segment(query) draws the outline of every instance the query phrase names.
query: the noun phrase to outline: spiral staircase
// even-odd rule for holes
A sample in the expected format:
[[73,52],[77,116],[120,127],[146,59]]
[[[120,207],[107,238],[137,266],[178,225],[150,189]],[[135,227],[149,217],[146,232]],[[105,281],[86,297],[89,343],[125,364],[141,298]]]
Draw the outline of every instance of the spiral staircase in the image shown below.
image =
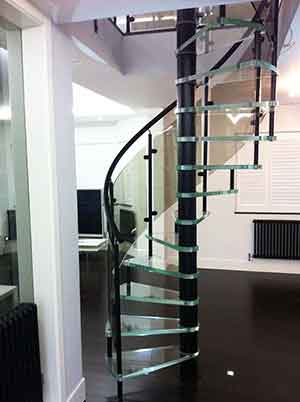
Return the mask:
[[[261,141],[274,141],[274,114],[276,105],[277,45],[279,5],[277,0],[271,2],[263,1],[257,4],[252,20],[231,18],[225,6],[219,6],[219,14],[197,25],[197,12],[193,9],[177,11],[177,51],[178,77],[176,81],[177,99],[153,119],[128,142],[114,160],[107,174],[104,191],[104,198],[110,244],[111,265],[108,274],[108,316],[106,325],[107,359],[109,367],[118,384],[118,399],[123,399],[123,383],[128,380],[153,373],[178,364],[189,375],[196,370],[196,360],[199,355],[198,339],[199,329],[197,281],[201,275],[201,270],[197,269],[197,225],[208,218],[208,197],[228,196],[237,194],[235,171],[261,169],[259,162],[259,145]],[[159,153],[153,133],[154,127],[170,114],[176,106],[177,126],[172,125],[161,132],[163,136],[171,136],[177,145],[177,161],[174,173],[177,177],[177,212],[173,211],[174,221],[168,224],[168,231],[160,223],[166,209],[158,207],[155,197],[163,190],[153,182],[155,159]],[[135,187],[136,199],[146,204],[140,211],[119,201],[117,183],[120,177],[113,178],[124,157],[141,138],[147,133],[147,151],[141,163],[147,165],[146,175],[142,174],[141,169],[136,169],[123,185],[138,177],[140,185]],[[253,161],[244,164],[210,163],[210,147],[233,143],[246,143],[253,142]],[[249,130],[245,132],[213,132],[213,122],[230,113],[249,116]],[[197,66],[206,55],[217,48],[221,48],[227,40],[233,42],[222,56],[208,72],[200,72]],[[209,189],[209,175],[217,171],[228,171],[229,186],[221,189]],[[232,89],[236,83],[247,88],[247,99],[231,102],[236,97]],[[214,98],[214,89],[221,86],[228,101],[220,103]],[[261,134],[260,125],[268,115],[268,135]],[[237,63],[230,62],[246,42],[246,46]],[[169,250],[176,255],[177,263],[170,256]],[[196,121],[200,116],[200,126]],[[136,213],[142,215],[137,219]],[[211,38],[219,38],[219,42]]]

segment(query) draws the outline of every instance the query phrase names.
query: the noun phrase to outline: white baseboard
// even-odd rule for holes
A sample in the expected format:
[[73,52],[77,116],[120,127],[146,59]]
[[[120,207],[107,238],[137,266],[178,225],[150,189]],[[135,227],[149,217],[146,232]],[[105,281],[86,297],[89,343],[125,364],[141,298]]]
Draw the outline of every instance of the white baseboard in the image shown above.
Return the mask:
[[82,378],[78,385],[75,388],[68,398],[67,401],[68,402],[84,402],[86,399],[85,379],[86,378]]
[[[246,260],[219,258],[200,257],[198,260],[198,270],[204,269],[227,270],[237,271],[258,272],[274,273],[295,274],[300,274],[300,264],[298,260],[291,260],[269,259],[253,259],[250,261]],[[177,257],[170,256],[168,259],[169,263],[176,265],[178,260]]]
[[266,259],[254,259],[250,261],[244,260],[232,259],[210,258],[205,258],[201,259],[200,268],[208,269],[233,270],[239,271],[258,272],[280,273],[291,274],[300,274],[300,266],[299,261],[295,260]]

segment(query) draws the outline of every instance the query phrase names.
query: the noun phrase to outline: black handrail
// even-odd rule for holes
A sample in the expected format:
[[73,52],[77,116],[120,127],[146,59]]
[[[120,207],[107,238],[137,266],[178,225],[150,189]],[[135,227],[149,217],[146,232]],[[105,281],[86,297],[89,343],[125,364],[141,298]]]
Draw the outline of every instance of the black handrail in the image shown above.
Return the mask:
[[[111,241],[113,241],[112,235],[120,243],[132,240],[131,234],[121,233],[114,221],[113,210],[110,206],[109,201],[109,194],[112,175],[119,161],[127,151],[138,139],[171,111],[176,107],[177,101],[175,100],[170,104],[149,122],[137,133],[125,145],[114,159],[107,173],[104,186],[104,204],[107,221],[109,228],[110,228],[109,233]],[[250,29],[242,35],[242,39],[233,44],[229,50],[225,54],[210,70],[219,69],[235,52],[239,48],[243,42],[243,38],[248,36]],[[259,19],[264,9],[268,4],[268,0],[264,0],[259,5],[252,20],[254,22]],[[113,200],[111,200],[112,204]]]
[[113,216],[112,210],[109,205],[109,189],[112,175],[118,163],[123,156],[132,145],[145,133],[153,126],[164,117],[171,111],[176,107],[177,101],[175,101],[170,104],[162,111],[157,115],[149,122],[137,133],[128,141],[118,154],[112,163],[109,169],[105,180],[104,189],[104,203],[108,224],[113,232],[116,238],[120,242],[130,240],[129,234],[122,234],[118,229],[114,221]]

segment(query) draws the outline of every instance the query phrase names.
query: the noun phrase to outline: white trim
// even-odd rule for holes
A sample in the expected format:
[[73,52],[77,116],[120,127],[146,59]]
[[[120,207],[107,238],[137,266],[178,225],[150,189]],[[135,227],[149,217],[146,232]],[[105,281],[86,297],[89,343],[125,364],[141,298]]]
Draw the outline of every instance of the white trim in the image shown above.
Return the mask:
[[48,19],[26,0],[0,0],[0,8],[1,10],[0,14],[18,27],[24,29],[42,24]]
[[[59,402],[64,401],[66,393],[66,374],[64,347],[62,301],[62,286],[60,252],[60,236],[58,228],[58,208],[56,178],[56,159],[54,139],[55,133],[55,125],[52,82],[53,78],[51,66],[52,54],[51,23],[46,20],[43,25],[23,31],[25,104],[28,156],[29,188],[31,209],[32,250],[33,254],[34,289],[35,300],[39,307],[41,321],[40,339],[41,337],[42,368],[44,372],[45,386],[45,398],[51,401],[56,396]],[[42,217],[37,213],[41,207],[41,202],[48,216]],[[43,264],[49,271],[49,283],[45,284],[46,270],[41,269]],[[52,336],[48,329],[51,324],[54,336],[50,343],[47,338]],[[40,193],[48,194],[48,201],[42,198]],[[52,352],[55,356],[55,363],[48,354]],[[43,91],[36,84],[37,75]],[[43,236],[41,236],[43,223],[48,229],[43,231]],[[44,252],[47,241],[48,253]],[[37,111],[41,117],[37,118]],[[42,180],[37,175],[43,176]],[[47,262],[43,261],[46,257]]]
[[[300,267],[299,260],[291,260],[269,259],[251,259],[251,261],[238,259],[211,258],[207,257],[205,258],[201,258],[198,262],[198,270],[201,271],[201,269],[218,270],[238,271],[253,272],[279,273],[290,274],[300,274]],[[178,259],[176,255],[167,257],[170,264],[178,265]]]
[[85,400],[86,391],[85,378],[84,379],[83,377],[74,390],[70,395],[67,400],[67,402],[84,402]]
[[271,273],[298,274],[300,274],[300,266],[299,261],[295,260],[266,259],[252,259],[251,261],[232,259],[205,258],[201,260],[201,268],[198,270],[205,269],[225,270],[234,271],[260,272]]

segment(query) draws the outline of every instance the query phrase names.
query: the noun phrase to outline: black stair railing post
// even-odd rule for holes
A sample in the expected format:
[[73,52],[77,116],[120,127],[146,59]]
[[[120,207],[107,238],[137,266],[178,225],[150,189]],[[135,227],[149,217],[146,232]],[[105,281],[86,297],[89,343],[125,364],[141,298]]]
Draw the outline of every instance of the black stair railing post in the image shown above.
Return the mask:
[[[278,52],[278,32],[279,10],[279,0],[273,0],[272,5],[272,33],[271,37],[272,41],[272,64],[277,68]],[[271,101],[275,101],[276,99],[277,75],[273,70],[271,76]],[[274,135],[275,125],[275,110],[271,108],[269,116],[269,135],[272,136]]]
[[[186,9],[177,11],[177,49],[188,39],[195,34],[197,13],[196,9]],[[194,41],[182,51],[177,54],[177,78],[181,78],[187,76],[195,74],[196,70],[196,43]],[[196,137],[195,117],[195,113],[177,113],[177,132],[179,137]],[[177,104],[178,108],[195,106],[195,82],[190,82],[177,85]],[[178,142],[178,165],[195,165],[196,161],[196,142]],[[196,174],[194,170],[189,171],[177,171],[177,184],[179,193],[194,193],[196,190]],[[178,198],[178,219],[187,220],[196,220],[196,197],[191,198]],[[179,246],[197,246],[197,232],[196,225],[178,225],[178,242]],[[197,271],[197,251],[189,253],[183,252],[179,252],[179,272],[187,274],[195,274]],[[197,306],[187,307],[180,307],[180,324],[185,327],[194,327],[198,325],[198,310]],[[197,299],[197,279],[189,280],[181,279],[179,288],[180,292],[180,299],[185,300],[193,300]],[[180,338],[180,349],[182,353],[196,353],[198,349],[198,336],[196,332],[189,334],[182,334]],[[190,376],[196,367],[196,361],[193,360],[182,365],[181,375]]]
[[[204,137],[208,137],[209,131],[209,115],[208,111],[204,111],[203,122],[203,135]],[[205,107],[209,104],[209,81],[208,77],[205,77],[204,82],[204,99],[203,101]],[[208,143],[206,140],[203,144],[203,164],[205,167],[208,163]],[[207,193],[207,184],[208,174],[207,170],[203,170],[203,180],[202,185],[204,194],[206,191]],[[203,208],[202,206],[203,213],[207,213],[207,197],[204,196],[203,199]]]
[[148,225],[148,236],[149,234],[148,243],[148,256],[149,258],[153,256],[153,243],[152,239],[153,231],[153,216],[157,215],[157,212],[153,210],[153,154],[157,153],[157,150],[153,148],[153,138],[151,130],[149,130],[148,135],[148,154],[144,155],[144,159],[148,161],[148,176],[147,183],[148,203],[147,201],[148,216],[144,220]]
[[[253,53],[254,51],[255,60],[260,61],[262,52],[262,43],[263,39],[260,31],[256,30],[254,40],[254,46]],[[257,65],[256,69],[256,73],[255,96],[255,102],[257,103],[261,101],[261,67]],[[256,105],[255,112],[255,136],[259,137],[260,133],[260,107]],[[257,165],[259,162],[259,141],[254,141],[254,165]]]
[[[107,221],[107,230],[109,242],[108,250],[107,265],[107,319],[105,327],[105,331],[107,351],[107,357],[110,358],[112,357],[112,321],[111,323],[113,313],[112,304],[111,306],[112,299],[111,295],[112,289],[113,263],[114,265],[113,250],[113,246],[115,239],[112,229]],[[114,192],[113,183],[110,179],[109,186],[109,193],[110,207],[114,217],[114,203],[115,201],[114,196]]]
[[119,402],[123,402],[123,384],[121,376],[122,376],[122,351],[121,328],[121,319],[120,296],[120,273],[119,264],[120,260],[119,255],[119,245],[116,239],[112,245],[113,249],[113,256],[114,262],[113,260],[114,272],[114,290],[115,294],[114,307],[113,311],[115,323],[115,342],[117,363],[118,387],[118,398]]

